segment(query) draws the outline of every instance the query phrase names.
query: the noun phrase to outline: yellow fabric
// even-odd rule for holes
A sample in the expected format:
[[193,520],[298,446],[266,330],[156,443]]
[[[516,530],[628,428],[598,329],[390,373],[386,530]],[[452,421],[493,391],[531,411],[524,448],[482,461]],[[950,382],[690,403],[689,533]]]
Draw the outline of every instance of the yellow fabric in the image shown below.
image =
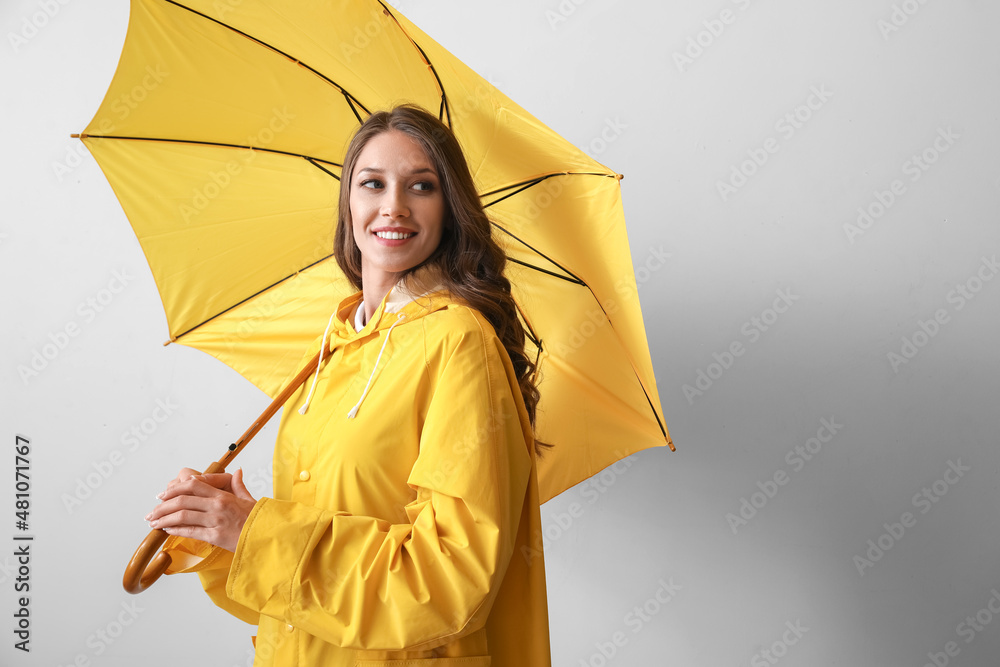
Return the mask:
[[330,258],[341,163],[349,139],[368,112],[409,101],[441,115],[459,137],[481,195],[509,257],[550,273],[511,263],[508,273],[525,319],[542,343],[537,437],[556,446],[537,463],[543,502],[632,452],[671,443],[663,418],[641,314],[617,176],[521,108],[388,5],[374,0],[177,0],[132,0],[129,26],[120,64],[105,99],[82,136],[119,198],[149,262],[164,305],[171,338],[217,356],[273,397],[295,370],[299,352],[324,325],[335,304],[353,291]]
[[[550,665],[543,554],[536,548],[541,531],[533,437],[510,360],[491,326],[477,311],[455,303],[441,290],[414,300],[393,300],[397,285],[360,332],[354,331],[353,315],[362,295],[352,295],[340,304],[314,395],[305,416],[298,412],[307,395],[311,377],[285,406],[274,455],[274,498],[260,498],[243,529],[235,555],[191,540],[171,539],[165,547],[173,555],[194,554],[208,557],[200,564],[185,560],[172,570],[199,571],[206,590],[218,605],[250,623],[259,622],[255,665],[305,666],[422,665],[477,667],[540,667]],[[347,416],[360,397],[374,369],[371,386],[354,419]],[[302,354],[300,364],[316,355],[319,337]],[[390,326],[399,318],[379,361],[374,365]]]

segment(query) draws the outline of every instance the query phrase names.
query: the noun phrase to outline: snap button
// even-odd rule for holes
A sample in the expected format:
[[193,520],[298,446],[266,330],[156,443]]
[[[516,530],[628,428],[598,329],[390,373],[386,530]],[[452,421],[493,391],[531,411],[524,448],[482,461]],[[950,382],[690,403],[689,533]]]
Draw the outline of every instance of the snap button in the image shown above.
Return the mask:
[[288,624],[287,626],[286,624],[285,630],[288,634],[289,633],[293,632],[294,628],[294,626],[290,624]]
[[299,473],[299,479],[304,482],[309,480],[311,476],[308,470],[304,470]]

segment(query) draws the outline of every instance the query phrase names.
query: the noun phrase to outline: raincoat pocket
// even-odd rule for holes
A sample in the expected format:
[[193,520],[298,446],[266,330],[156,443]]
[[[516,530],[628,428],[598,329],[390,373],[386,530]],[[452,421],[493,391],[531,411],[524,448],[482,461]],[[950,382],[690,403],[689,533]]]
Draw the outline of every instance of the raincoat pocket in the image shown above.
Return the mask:
[[363,660],[355,662],[355,667],[490,667],[492,659],[488,656],[476,656],[472,657],[433,658],[421,659],[381,660]]

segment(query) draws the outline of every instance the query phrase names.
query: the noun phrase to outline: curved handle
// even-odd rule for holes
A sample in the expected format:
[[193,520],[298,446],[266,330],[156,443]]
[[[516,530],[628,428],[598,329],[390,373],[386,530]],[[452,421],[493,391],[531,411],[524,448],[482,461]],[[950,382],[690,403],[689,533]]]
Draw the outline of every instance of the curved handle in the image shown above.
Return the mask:
[[145,590],[155,582],[164,573],[171,563],[169,554],[162,552],[157,552],[169,536],[162,529],[154,529],[147,535],[134,554],[126,568],[123,579],[123,587],[128,593],[136,594]]
[[[138,547],[127,566],[123,578],[123,586],[127,593],[137,594],[147,589],[164,574],[171,562],[170,556],[165,552],[157,552],[170,535],[160,529],[153,529]],[[211,464],[203,474],[210,474],[225,471],[224,465],[217,461]]]

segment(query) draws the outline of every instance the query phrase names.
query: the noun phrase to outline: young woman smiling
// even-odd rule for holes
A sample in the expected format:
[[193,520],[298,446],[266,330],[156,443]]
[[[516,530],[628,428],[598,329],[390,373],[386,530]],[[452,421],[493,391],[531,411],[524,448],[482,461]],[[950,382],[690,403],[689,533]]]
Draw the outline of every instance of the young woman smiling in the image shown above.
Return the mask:
[[445,125],[422,109],[406,105],[372,115],[356,133],[344,158],[335,245],[337,263],[358,291],[335,307],[326,330],[302,356],[304,364],[322,350],[314,376],[286,404],[274,454],[274,498],[253,499],[242,483],[242,473],[205,475],[185,469],[170,484],[148,520],[172,535],[173,548],[199,557],[178,571],[197,571],[207,592],[219,606],[258,627],[256,665],[499,667],[541,667],[550,665],[544,562],[534,547],[541,539],[535,460],[545,446],[533,439],[537,394],[533,365],[524,350],[524,333],[504,270],[506,257],[494,239],[459,143]]

